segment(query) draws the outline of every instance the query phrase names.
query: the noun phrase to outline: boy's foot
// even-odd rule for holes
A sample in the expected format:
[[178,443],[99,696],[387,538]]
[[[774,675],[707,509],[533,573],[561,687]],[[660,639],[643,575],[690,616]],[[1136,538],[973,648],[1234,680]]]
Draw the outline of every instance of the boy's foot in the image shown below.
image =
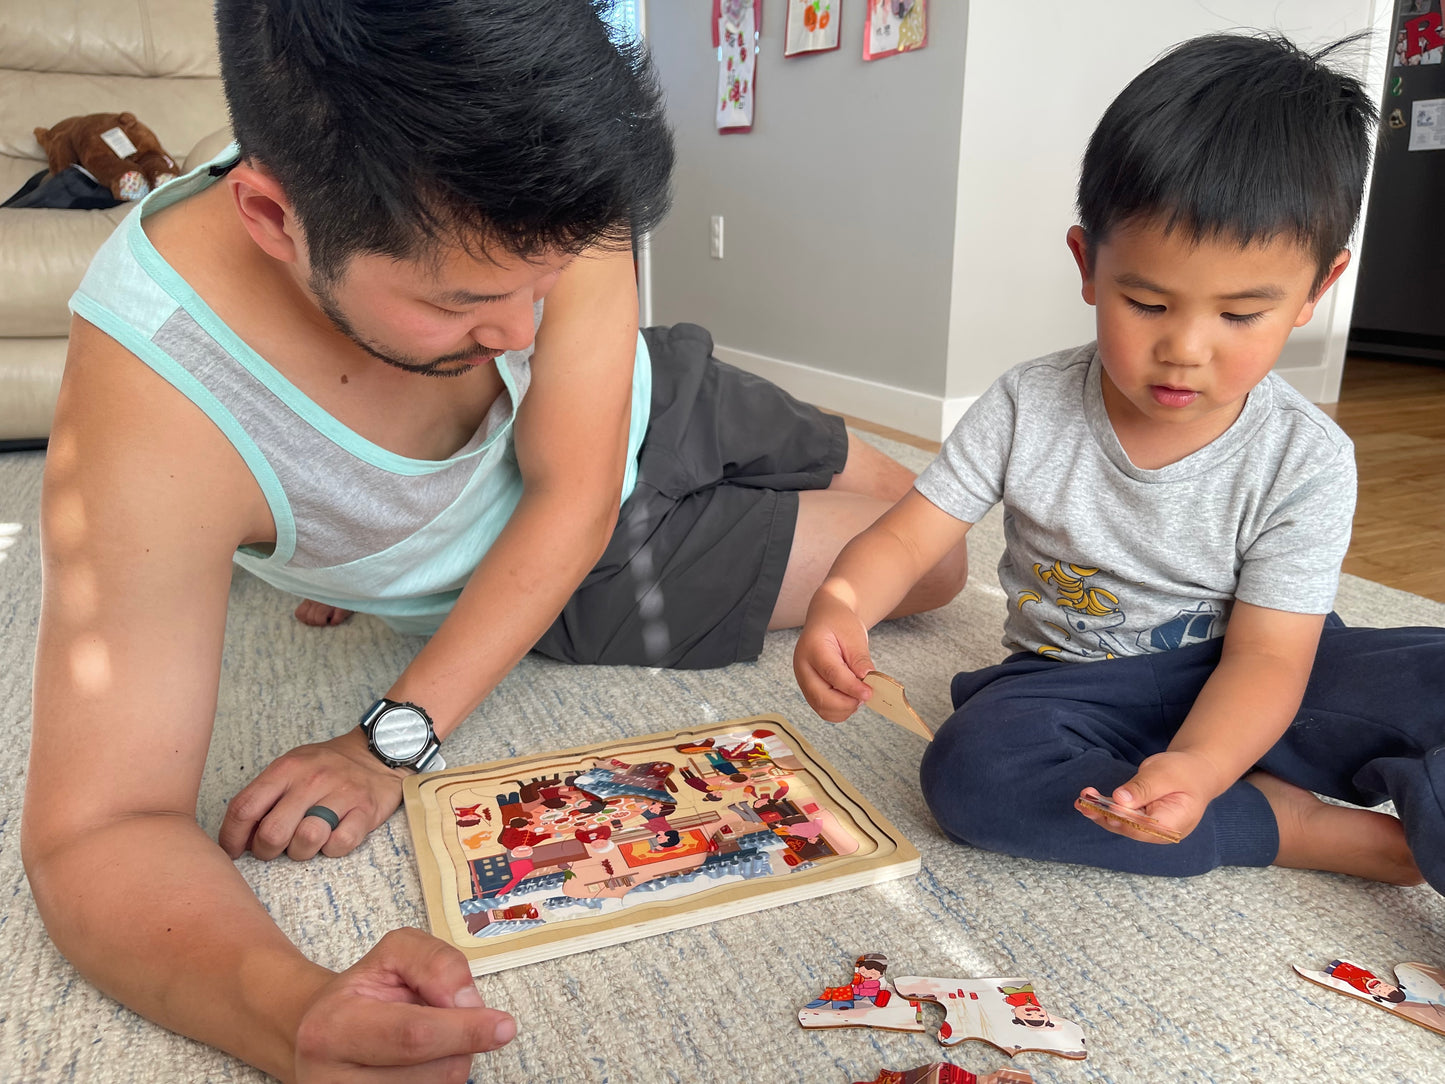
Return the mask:
[[353,611],[348,610],[311,600],[303,600],[294,611],[296,619],[309,626],[322,627],[338,625],[346,620],[352,615]]
[[1275,815],[1281,840],[1275,866],[1336,872],[1396,885],[1418,885],[1424,880],[1412,856],[1398,818],[1361,808],[1328,804],[1310,792],[1259,770],[1244,778],[1264,794]]

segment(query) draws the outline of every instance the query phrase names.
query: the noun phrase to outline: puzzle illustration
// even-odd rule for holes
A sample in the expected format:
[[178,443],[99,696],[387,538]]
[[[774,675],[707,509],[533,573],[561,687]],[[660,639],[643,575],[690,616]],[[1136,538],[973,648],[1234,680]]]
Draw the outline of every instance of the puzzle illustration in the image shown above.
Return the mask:
[[946,1047],[968,1040],[986,1041],[1011,1056],[1024,1051],[1038,1051],[1072,1059],[1086,1058],[1084,1033],[1077,1023],[1054,1017],[1042,1006],[1029,979],[1011,977],[989,978],[950,978],[906,976],[893,980],[899,995],[916,1000],[935,1002],[945,1010],[945,1018],[937,1037]]
[[897,996],[885,976],[888,964],[887,956],[881,953],[866,953],[855,960],[853,977],[847,985],[827,988],[798,1012],[799,1024],[805,1028],[867,1027],[888,1030],[921,1032],[925,1030],[919,1001]]
[[1366,1002],[1404,1019],[1445,1036],[1445,968],[1419,963],[1403,963],[1394,967],[1395,983],[1382,979],[1371,972],[1347,961],[1334,960],[1322,971],[1309,970],[1293,965],[1295,971],[1308,980]]
[[759,716],[624,741],[414,776],[404,781],[404,796],[432,932],[466,953],[476,975],[901,877],[919,869],[919,853],[779,716]]

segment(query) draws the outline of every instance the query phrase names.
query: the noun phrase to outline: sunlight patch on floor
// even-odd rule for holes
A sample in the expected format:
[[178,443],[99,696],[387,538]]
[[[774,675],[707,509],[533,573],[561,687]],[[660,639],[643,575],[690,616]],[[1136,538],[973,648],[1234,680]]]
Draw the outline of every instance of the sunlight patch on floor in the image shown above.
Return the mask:
[[22,524],[16,523],[0,523],[0,563],[8,557],[6,551],[15,544],[23,530]]

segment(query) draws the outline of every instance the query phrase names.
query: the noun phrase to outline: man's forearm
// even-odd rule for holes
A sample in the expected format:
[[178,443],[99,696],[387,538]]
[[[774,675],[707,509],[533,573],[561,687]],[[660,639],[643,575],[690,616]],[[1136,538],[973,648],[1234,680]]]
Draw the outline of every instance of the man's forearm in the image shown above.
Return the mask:
[[432,715],[439,737],[448,734],[486,697],[547,630],[605,549],[615,522],[616,506],[593,500],[575,500],[561,493],[523,497],[509,522],[468,581],[452,612],[387,693],[390,698],[418,702]]
[[333,973],[306,960],[269,917],[233,864],[190,818],[170,813],[128,816],[27,856],[27,868],[37,905],[55,944],[83,975],[104,992],[162,1026],[231,1053],[273,1075],[288,1079],[293,1072],[295,1030],[308,1002]]

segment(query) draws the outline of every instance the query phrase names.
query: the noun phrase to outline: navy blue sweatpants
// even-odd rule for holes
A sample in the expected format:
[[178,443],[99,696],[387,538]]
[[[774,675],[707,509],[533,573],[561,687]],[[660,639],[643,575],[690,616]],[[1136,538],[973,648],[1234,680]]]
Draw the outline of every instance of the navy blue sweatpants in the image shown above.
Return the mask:
[[[1106,795],[1131,778],[1142,759],[1166,749],[1220,658],[1219,640],[1164,652],[1076,664],[1021,653],[992,668],[958,674],[951,685],[955,711],[925,752],[921,767],[922,792],[942,830],[956,841],[1017,856],[1078,863],[1137,873],[1180,876],[1202,873],[1222,865],[1269,865],[1278,853],[1278,831],[1271,809],[1260,791],[1241,780],[1212,803],[1196,829],[1178,845],[1143,843],[1103,830],[1071,805],[1083,787],[1091,785]],[[1445,628],[1348,629],[1332,614],[1326,624],[1301,708],[1291,727],[1259,762],[1259,767],[1288,782],[1355,804],[1369,807],[1393,799],[1418,866],[1435,890],[1445,893]]]

